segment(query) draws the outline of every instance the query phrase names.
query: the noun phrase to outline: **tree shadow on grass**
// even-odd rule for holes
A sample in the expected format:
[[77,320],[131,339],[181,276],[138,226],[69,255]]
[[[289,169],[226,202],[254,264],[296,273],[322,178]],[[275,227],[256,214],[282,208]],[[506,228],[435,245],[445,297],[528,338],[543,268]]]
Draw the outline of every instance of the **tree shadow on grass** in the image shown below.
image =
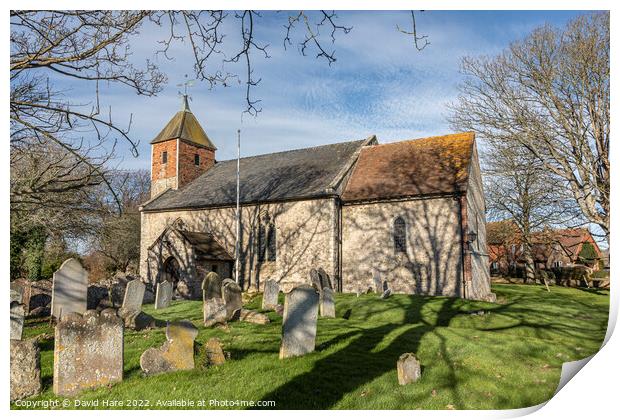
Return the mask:
[[[326,409],[331,408],[342,399],[344,395],[390,371],[394,371],[398,357],[405,352],[417,353],[422,337],[439,327],[447,326],[452,318],[459,313],[453,307],[456,300],[448,298],[443,301],[434,323],[425,322],[421,313],[423,305],[417,305],[414,299],[406,309],[404,323],[391,323],[374,328],[364,329],[355,332],[356,338],[343,348],[315,362],[312,370],[296,377],[261,398],[267,401],[275,401],[278,409]],[[375,351],[387,335],[408,324],[412,325],[390,342],[383,350]],[[353,333],[348,333],[331,340],[333,344],[351,337]],[[323,384],[322,388],[316,385]]]

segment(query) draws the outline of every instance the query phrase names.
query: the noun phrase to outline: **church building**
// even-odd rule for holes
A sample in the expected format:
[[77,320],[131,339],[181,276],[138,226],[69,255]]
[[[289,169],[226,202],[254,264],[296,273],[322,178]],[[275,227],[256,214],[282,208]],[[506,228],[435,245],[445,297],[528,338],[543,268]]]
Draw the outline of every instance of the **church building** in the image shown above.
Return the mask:
[[[481,300],[491,299],[486,240],[484,196],[474,133],[460,133],[428,138],[380,143],[374,135],[364,139],[247,157],[240,160],[240,221],[239,276],[236,280],[243,290],[262,290],[265,280],[275,279],[284,291],[309,282],[309,270],[323,268],[337,291],[344,292],[366,291],[373,283],[373,273],[378,273],[395,293],[453,296]],[[235,277],[237,159],[217,161],[215,146],[184,101],[184,106],[152,141],[151,199],[141,207],[141,231],[140,270],[142,278],[153,285],[164,280],[173,282],[176,296],[193,299],[201,298],[201,282],[207,272],[215,271],[224,277]]]

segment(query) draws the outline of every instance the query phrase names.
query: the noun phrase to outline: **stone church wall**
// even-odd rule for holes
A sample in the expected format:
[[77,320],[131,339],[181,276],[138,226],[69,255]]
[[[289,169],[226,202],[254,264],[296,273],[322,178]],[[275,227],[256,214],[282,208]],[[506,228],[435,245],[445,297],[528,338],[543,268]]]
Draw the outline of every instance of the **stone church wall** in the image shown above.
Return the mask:
[[[342,280],[344,292],[365,291],[372,283],[372,268],[378,269],[382,280],[387,280],[393,292],[454,296],[462,296],[462,261],[460,240],[459,205],[454,197],[348,205],[342,208],[343,241],[342,250],[343,269]],[[393,222],[400,215],[406,222],[406,231],[407,253],[395,252],[393,233]]]
[[[241,251],[242,259],[240,276],[244,290],[258,288],[262,291],[264,280],[271,279],[277,280],[285,291],[290,289],[296,285],[309,282],[309,270],[321,267],[333,277],[336,273],[337,262],[335,241],[336,217],[335,201],[331,199],[301,201],[258,205],[242,206],[242,218]],[[167,226],[180,218],[184,223],[184,230],[211,233],[232,257],[235,249],[235,207],[211,209],[142,213],[141,256],[140,274],[143,278],[152,283],[156,282],[160,272],[152,254],[156,249],[152,250],[150,259],[148,249],[158,238]],[[265,223],[266,218],[275,221],[277,254],[276,261],[257,262],[257,234],[259,223]],[[176,251],[179,255],[191,255],[190,251],[181,249]],[[180,267],[189,273],[196,272],[190,267]],[[182,243],[178,242],[175,246],[182,247]]]

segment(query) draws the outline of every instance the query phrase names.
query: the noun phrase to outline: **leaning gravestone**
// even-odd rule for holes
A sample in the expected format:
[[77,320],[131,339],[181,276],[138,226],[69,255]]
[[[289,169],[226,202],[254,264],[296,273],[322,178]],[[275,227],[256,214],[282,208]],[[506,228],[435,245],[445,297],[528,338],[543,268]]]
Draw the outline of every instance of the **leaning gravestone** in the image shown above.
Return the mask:
[[189,320],[184,320],[177,322],[169,322],[166,329],[166,337],[167,341],[159,348],[149,348],[140,356],[140,366],[147,375],[180,370],[190,370],[194,368],[194,341],[198,334],[198,330]]
[[161,309],[165,308],[169,306],[171,301],[173,292],[173,288],[172,284],[166,280],[165,280],[157,285],[155,304],[155,309]]
[[320,314],[322,317],[335,318],[335,310],[334,291],[327,287],[323,289],[323,293],[320,297]]
[[10,340],[21,340],[22,338],[25,310],[25,306],[16,302],[12,302],[10,308]]
[[333,290],[334,289],[329,276],[323,268],[319,268],[317,271],[320,281],[322,290],[323,289],[328,288]]
[[273,280],[267,280],[265,283],[262,304],[262,310],[274,310],[278,303],[279,287],[278,283]]
[[82,266],[78,260],[71,258],[63,262],[60,267],[53,275],[51,310],[51,314],[57,319],[61,319],[64,315],[72,312],[82,314],[87,310],[88,273]]
[[282,339],[279,356],[281,359],[293,356],[299,356],[314,351],[317,325],[319,296],[314,287],[308,286],[300,286],[293,289],[286,295],[284,307],[282,333]]
[[69,396],[74,395],[83,390],[116,383],[122,381],[123,375],[124,324],[112,308],[101,311],[89,310],[82,315],[75,313],[64,314],[61,320],[55,327],[53,389],[55,395]]
[[126,312],[140,312],[142,305],[146,288],[146,286],[140,279],[136,279],[127,283],[124,297],[122,307]]
[[386,299],[390,296],[392,292],[391,289],[387,288],[383,293],[382,292],[381,299]]
[[217,273],[213,272],[209,272],[205,277],[202,283],[203,301],[214,298],[222,298],[222,281],[220,277]]
[[40,351],[36,339],[28,340],[10,340],[10,400],[13,401],[35,395],[40,393],[42,388],[40,365]]
[[219,324],[225,324],[227,320],[227,315],[226,306],[222,298],[211,298],[203,301],[203,322],[206,327],[210,327]]
[[380,274],[378,269],[374,268],[373,269],[373,277],[374,289],[375,293],[381,293],[384,291],[383,288],[383,283],[382,285]]
[[398,381],[400,385],[405,385],[410,383],[415,382],[420,378],[421,374],[421,369],[420,362],[416,359],[415,354],[411,353],[403,353],[399,358],[397,362],[397,367]]
[[239,317],[242,306],[242,293],[240,287],[231,279],[225,279],[222,284],[222,296],[224,300],[226,307],[227,319],[230,320],[236,319]]

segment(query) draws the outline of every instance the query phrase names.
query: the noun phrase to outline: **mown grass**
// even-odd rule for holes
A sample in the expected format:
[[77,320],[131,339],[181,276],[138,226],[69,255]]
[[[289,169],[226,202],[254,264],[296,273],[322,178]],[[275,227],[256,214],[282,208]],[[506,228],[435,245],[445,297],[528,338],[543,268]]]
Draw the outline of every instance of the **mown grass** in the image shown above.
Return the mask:
[[[148,377],[142,375],[139,364],[140,355],[147,348],[160,345],[165,339],[164,328],[139,332],[125,331],[125,378],[122,383],[82,393],[74,399],[99,402],[98,408],[103,408],[103,401],[147,400],[151,408],[162,408],[156,402],[178,399],[206,402],[206,408],[227,408],[210,404],[210,400],[246,401],[275,401],[275,409],[506,409],[535,405],[550,399],[559,381],[562,363],[587,357],[599,349],[606,331],[609,301],[609,292],[595,289],[584,290],[552,287],[550,294],[541,286],[511,285],[493,285],[498,297],[498,303],[471,302],[454,298],[394,295],[385,301],[374,295],[337,294],[337,319],[319,319],[315,353],[282,361],[278,359],[282,318],[270,311],[271,325],[256,325],[239,322],[230,323],[229,329],[207,329],[202,326],[201,301],[174,302],[168,309],[156,311],[149,304],[144,310],[161,320],[191,319],[200,331],[196,341],[201,344],[211,337],[219,337],[232,358],[224,365]],[[31,400],[64,400],[54,396],[51,390],[53,357],[53,331],[48,324],[28,321],[24,336],[29,337],[43,334],[41,360],[44,392]],[[398,386],[395,361],[404,352],[415,352],[422,363],[422,379],[413,385]],[[257,309],[261,301],[259,295],[246,306]],[[479,310],[486,312],[481,315],[471,312]]]

